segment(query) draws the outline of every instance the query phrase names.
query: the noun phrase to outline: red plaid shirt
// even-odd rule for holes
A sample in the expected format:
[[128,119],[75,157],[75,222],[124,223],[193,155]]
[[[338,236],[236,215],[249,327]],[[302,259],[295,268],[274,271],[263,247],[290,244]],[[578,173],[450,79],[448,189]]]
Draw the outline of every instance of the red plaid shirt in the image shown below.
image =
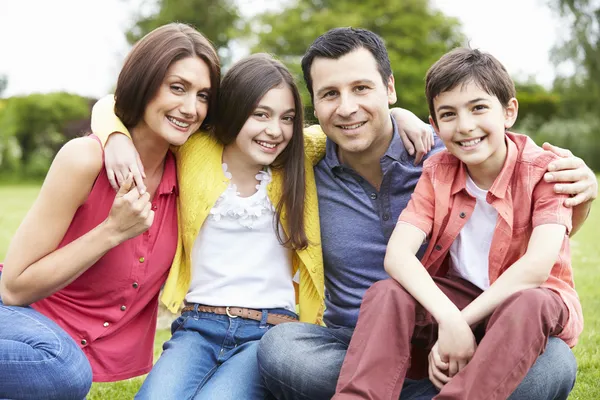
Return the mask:
[[[499,213],[489,255],[489,277],[491,285],[505,271],[525,254],[533,228],[545,224],[563,224],[567,229],[558,258],[551,271],[551,276],[541,286],[551,289],[560,295],[569,310],[569,319],[559,337],[571,346],[575,345],[583,327],[583,316],[579,299],[574,287],[568,234],[572,227],[572,209],[563,205],[567,196],[554,194],[553,185],[543,180],[548,164],[558,157],[554,154],[544,151],[526,136],[507,132],[507,158],[501,171],[487,194],[487,201]],[[424,266],[432,276],[443,276],[448,272],[450,247],[473,212],[477,200],[466,191],[466,166],[448,151],[442,151],[425,161],[422,175],[407,207],[400,216],[399,221],[409,223],[425,232],[430,241],[422,260]]]

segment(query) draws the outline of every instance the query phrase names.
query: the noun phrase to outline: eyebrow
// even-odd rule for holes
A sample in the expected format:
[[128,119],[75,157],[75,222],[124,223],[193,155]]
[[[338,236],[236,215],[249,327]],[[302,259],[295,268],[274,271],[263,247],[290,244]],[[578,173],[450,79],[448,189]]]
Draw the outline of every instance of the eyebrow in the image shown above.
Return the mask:
[[[263,105],[259,104],[256,108],[257,109],[262,109],[267,111],[272,114],[274,114],[275,113],[273,109],[270,107]],[[296,112],[295,108],[291,108],[287,110],[282,113],[285,114],[291,112]]]
[[[489,102],[489,99],[483,98],[477,98],[467,102],[466,105],[469,105],[483,101],[488,102]],[[455,107],[448,105],[441,105],[437,107],[436,111],[439,112],[443,110],[450,109],[454,109]]]
[[[349,84],[352,86],[360,85],[361,84],[365,84],[373,86],[376,85],[374,84],[376,83],[369,79],[361,79],[353,81]],[[323,92],[327,92],[331,90],[337,90],[337,86],[327,86],[316,91],[317,96],[321,95]]]
[[[183,81],[184,84],[189,87],[193,86],[193,85],[190,81],[179,75],[175,74],[170,74],[172,75],[167,76],[167,78],[176,78],[179,80]],[[211,92],[211,88],[210,87],[206,87],[199,90],[202,91]]]

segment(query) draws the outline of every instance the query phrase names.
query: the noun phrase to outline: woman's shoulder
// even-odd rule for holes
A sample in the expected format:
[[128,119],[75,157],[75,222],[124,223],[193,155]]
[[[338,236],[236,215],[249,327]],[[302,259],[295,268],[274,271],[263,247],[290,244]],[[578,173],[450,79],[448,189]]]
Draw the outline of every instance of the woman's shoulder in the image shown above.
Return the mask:
[[95,179],[103,167],[103,151],[99,141],[92,136],[86,136],[73,139],[64,144],[57,154],[52,164],[51,168],[58,168],[70,171],[74,175],[78,177],[84,177],[88,175]]

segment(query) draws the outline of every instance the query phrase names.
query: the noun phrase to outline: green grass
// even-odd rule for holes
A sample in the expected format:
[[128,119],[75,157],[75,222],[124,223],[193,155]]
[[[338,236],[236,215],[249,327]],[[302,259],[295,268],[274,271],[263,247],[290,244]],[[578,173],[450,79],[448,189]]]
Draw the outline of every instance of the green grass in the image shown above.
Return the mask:
[[[600,399],[600,312],[600,296],[597,291],[600,286],[600,247],[597,243],[597,234],[600,223],[600,199],[595,204],[591,214],[584,227],[572,239],[572,255],[577,287],[583,306],[585,318],[585,328],[574,351],[578,362],[578,367],[577,383],[570,397],[575,400],[591,400]],[[39,189],[39,185],[26,185],[12,186],[0,186],[0,260],[4,259],[10,238],[33,201]],[[133,398],[143,380],[143,376],[125,381],[110,383],[95,383],[88,397],[89,400],[109,399],[113,400]],[[169,338],[169,333],[165,330],[159,330],[156,337],[154,354],[156,359],[160,353],[163,342]]]

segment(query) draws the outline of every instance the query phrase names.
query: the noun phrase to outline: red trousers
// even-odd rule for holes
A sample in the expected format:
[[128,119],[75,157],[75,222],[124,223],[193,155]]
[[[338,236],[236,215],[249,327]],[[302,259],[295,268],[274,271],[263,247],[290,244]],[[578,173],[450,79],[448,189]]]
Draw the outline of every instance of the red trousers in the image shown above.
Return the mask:
[[[382,400],[387,399],[398,400],[411,361],[427,364],[426,356],[437,340],[438,327],[431,314],[418,303],[402,286],[392,279],[376,282],[367,292],[363,298],[358,321],[339,377],[334,400],[362,399]],[[479,345],[471,361],[445,385],[435,399],[456,400],[506,399],[514,391],[545,348],[548,337],[559,335],[568,319],[568,310],[558,294],[546,288],[534,288],[515,293],[506,300],[486,319],[473,328]],[[435,278],[436,284],[459,309],[463,309],[480,294],[481,290],[467,281],[457,278]],[[420,355],[426,360],[411,360],[411,347],[417,347]]]

